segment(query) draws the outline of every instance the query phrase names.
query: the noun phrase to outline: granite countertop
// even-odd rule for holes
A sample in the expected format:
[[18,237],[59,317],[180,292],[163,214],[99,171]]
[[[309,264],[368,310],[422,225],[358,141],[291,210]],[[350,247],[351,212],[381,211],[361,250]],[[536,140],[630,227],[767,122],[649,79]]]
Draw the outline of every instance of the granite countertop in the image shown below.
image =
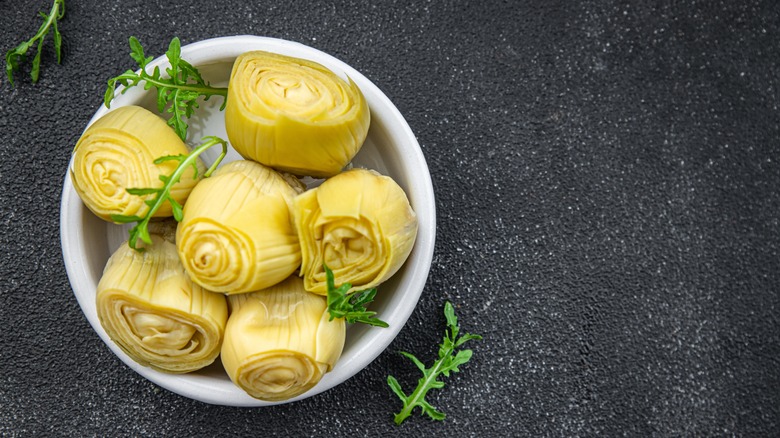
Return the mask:
[[[84,0],[70,2],[62,23],[63,61],[58,67],[50,41],[43,50],[40,82],[31,85],[26,64],[13,89],[5,79],[0,84],[0,202],[4,256],[0,261],[0,436],[387,436],[570,436],[771,435],[780,429],[780,115],[780,8],[774,2],[745,1],[619,2],[475,2],[457,1],[325,2]],[[390,348],[357,375],[330,391],[294,404],[252,409],[206,405],[159,388],[120,362],[92,330],[74,298],[64,267],[59,240],[59,201],[71,148],[102,101],[106,80],[130,67],[126,38],[136,35],[151,54],[162,54],[173,35],[185,43],[235,34],[255,34],[300,42],[336,56],[369,77],[396,105],[416,135],[430,167],[438,210],[435,255],[427,284],[417,308]],[[398,428],[391,421],[400,404],[384,381],[392,373],[406,388],[415,384],[419,371],[396,351],[405,350],[432,361],[445,324],[441,308],[447,299],[456,305],[463,329],[486,337],[473,345],[474,358],[428,399],[448,415],[442,423],[415,415]],[[39,27],[37,11],[51,8],[48,0],[0,2],[0,48],[5,52]]]

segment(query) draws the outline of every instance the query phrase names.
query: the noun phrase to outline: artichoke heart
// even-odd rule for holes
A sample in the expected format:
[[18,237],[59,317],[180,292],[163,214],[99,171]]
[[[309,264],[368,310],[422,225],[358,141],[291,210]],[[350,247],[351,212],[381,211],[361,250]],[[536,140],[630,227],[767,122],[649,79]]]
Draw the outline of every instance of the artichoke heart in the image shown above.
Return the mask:
[[331,370],[341,354],[345,343],[346,329],[343,317],[330,321],[325,297],[305,292],[300,277],[292,276],[265,290],[228,296],[231,313],[227,325],[221,352],[221,360],[228,375],[234,383],[255,398],[270,401],[283,401],[304,393],[318,383],[324,374]]
[[183,217],[177,229],[176,241],[180,259],[193,281],[210,290],[229,294],[250,292],[273,285],[291,275],[300,265],[300,249],[291,213],[293,198],[304,188],[296,179],[286,178],[274,170],[254,162],[239,160],[225,165],[195,187],[183,209]]
[[351,79],[347,82],[325,67],[312,61],[261,51],[252,51],[240,55],[234,63],[230,79],[225,117],[226,130],[232,146],[245,158],[254,160],[271,167],[298,175],[325,177],[335,175],[350,162],[360,149],[367,135],[370,122],[370,111],[361,90]]
[[[75,146],[70,173],[75,189],[86,206],[102,220],[111,221],[111,215],[138,216],[142,218],[149,209],[144,197],[128,194],[127,188],[160,188],[164,185],[159,176],[170,175],[179,162],[171,160],[155,164],[156,159],[165,156],[188,154],[189,149],[163,119],[140,106],[124,106],[116,109],[103,116],[85,130]],[[188,169],[171,191],[171,195],[179,204],[183,204],[196,182],[194,170]],[[167,201],[153,216],[158,217],[169,217],[173,213]],[[199,173],[206,168],[198,161]]]
[[219,354],[227,319],[227,305],[225,296],[205,290],[190,280],[180,263],[175,245],[159,236],[151,235],[153,243],[142,252],[137,251],[124,244],[110,257],[97,288],[97,309],[99,320],[110,338],[136,362],[160,371],[170,373],[184,373],[197,370],[211,364]]
[[323,295],[327,294],[327,279],[323,264],[331,269],[340,282],[353,284],[351,291],[369,289],[377,286],[397,272],[410,254],[416,237],[418,226],[417,216],[413,210],[403,189],[391,178],[366,169],[351,169],[327,180],[318,187],[305,192],[295,199],[295,222],[301,244],[302,262],[300,273],[304,278],[305,290]]

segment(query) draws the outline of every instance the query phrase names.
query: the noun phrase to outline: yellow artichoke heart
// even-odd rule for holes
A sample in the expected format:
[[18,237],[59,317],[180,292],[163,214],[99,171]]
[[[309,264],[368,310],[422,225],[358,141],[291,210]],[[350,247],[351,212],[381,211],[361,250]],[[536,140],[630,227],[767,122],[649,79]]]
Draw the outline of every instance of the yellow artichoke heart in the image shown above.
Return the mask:
[[366,138],[370,122],[370,111],[361,90],[351,79],[347,82],[325,67],[312,61],[261,51],[252,51],[240,55],[234,63],[230,79],[225,117],[226,130],[232,146],[245,158],[254,160],[271,167],[298,175],[325,177],[334,175],[347,165],[358,152]]
[[[128,194],[126,188],[160,188],[164,183],[158,178],[162,175],[171,175],[179,162],[169,160],[155,165],[154,160],[163,156],[189,154],[189,149],[163,119],[140,106],[124,106],[109,112],[86,129],[75,146],[70,173],[75,189],[86,206],[99,217],[111,222],[111,215],[144,216],[149,208],[144,202],[145,197]],[[193,170],[188,169],[171,191],[172,197],[182,205],[191,191],[197,182]],[[167,202],[155,213],[154,217],[168,217],[172,215],[171,206]],[[199,161],[199,174],[206,168]]]
[[401,267],[411,252],[417,234],[418,224],[417,218],[403,189],[391,178],[366,169],[351,169],[327,180],[318,187],[303,193],[295,199],[295,222],[301,245],[302,263],[300,271],[306,290],[323,295],[327,294],[327,280],[323,264],[332,270],[340,283],[352,283],[352,291],[373,288],[389,278]]
[[190,280],[180,263],[175,245],[159,236],[152,234],[153,244],[146,247],[142,253],[124,244],[110,257],[97,288],[97,309],[99,320],[110,338],[136,362],[160,371],[170,373],[184,373],[197,370],[211,364],[219,354],[227,319],[227,305],[225,296],[205,290]]
[[291,275],[300,265],[300,248],[291,213],[293,199],[304,187],[292,184],[298,181],[284,177],[274,170],[254,162],[240,160],[226,164],[196,186],[184,207],[182,220],[177,229],[176,241],[180,258],[186,270],[195,282],[210,290],[229,294],[250,292],[273,285]]
[[325,297],[305,292],[300,277],[290,276],[284,281],[264,290],[243,294],[228,296],[231,313],[227,325],[221,353],[221,360],[228,375],[234,383],[253,397],[269,401],[283,401],[302,394],[317,384],[325,373],[331,370],[340,356],[344,346],[346,333],[345,322],[341,317],[330,321]]

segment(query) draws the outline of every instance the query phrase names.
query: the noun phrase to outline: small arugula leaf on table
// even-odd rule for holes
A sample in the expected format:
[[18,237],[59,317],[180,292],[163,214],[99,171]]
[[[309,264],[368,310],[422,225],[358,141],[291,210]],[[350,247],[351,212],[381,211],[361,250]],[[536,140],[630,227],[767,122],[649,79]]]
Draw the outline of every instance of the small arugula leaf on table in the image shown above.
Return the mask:
[[186,120],[191,117],[199,106],[198,98],[202,96],[206,100],[215,95],[224,97],[220,110],[224,110],[227,96],[227,88],[213,87],[205,81],[197,69],[181,57],[181,46],[180,41],[176,36],[171,40],[166,55],[171,67],[165,68],[165,77],[158,66],[149,73],[147,68],[154,58],[145,55],[144,50],[137,38],[131,36],[128,41],[131,49],[130,56],[138,65],[140,69],[138,73],[128,70],[120,75],[108,80],[108,86],[104,96],[104,102],[107,108],[115,96],[117,87],[121,85],[125,87],[119,93],[123,94],[132,87],[137,86],[142,82],[145,90],[153,88],[157,91],[157,108],[160,113],[170,113],[168,123],[182,140],[186,141],[187,131],[189,126]]
[[44,21],[41,25],[36,33],[31,39],[22,42],[14,48],[6,52],[5,58],[6,62],[6,71],[7,77],[12,87],[14,86],[13,73],[19,70],[20,64],[27,59],[27,53],[31,47],[37,43],[36,55],[33,59],[30,74],[33,83],[37,83],[39,77],[42,52],[44,41],[49,32],[53,31],[54,48],[57,56],[57,63],[61,65],[61,57],[62,37],[58,29],[58,21],[62,19],[65,13],[65,5],[64,0],[54,0],[52,7],[49,13],[39,12]]
[[344,283],[337,288],[335,285],[334,273],[325,265],[323,265],[326,274],[327,282],[327,307],[330,314],[329,320],[336,318],[343,318],[350,323],[362,323],[385,328],[390,326],[385,322],[375,317],[376,312],[367,310],[367,305],[372,302],[377,292],[376,288],[348,293],[352,286],[351,283]]
[[438,379],[440,375],[447,377],[452,373],[459,372],[459,366],[464,364],[472,358],[472,350],[466,349],[455,351],[467,341],[483,339],[480,335],[466,333],[458,337],[460,329],[451,303],[446,301],[444,311],[448,327],[438,352],[438,358],[430,368],[426,367],[424,363],[410,353],[402,351],[399,353],[412,361],[423,374],[419,380],[416,388],[409,396],[404,393],[398,381],[392,376],[388,376],[387,382],[391,389],[403,401],[403,407],[401,411],[395,414],[394,421],[398,426],[413,413],[414,408],[419,407],[422,412],[434,420],[443,420],[447,416],[442,412],[437,410],[424,399],[430,389],[442,389],[446,383]]
[[154,197],[144,201],[149,208],[144,217],[133,215],[110,215],[113,221],[120,224],[137,222],[129,231],[128,243],[131,248],[143,252],[143,248],[138,246],[138,239],[147,244],[152,243],[148,228],[149,223],[152,217],[159,208],[167,202],[171,205],[175,221],[181,221],[183,214],[183,206],[176,201],[170,194],[172,188],[181,178],[188,167],[192,167],[194,171],[194,179],[198,179],[197,157],[206,150],[218,144],[222,146],[221,154],[208,170],[203,174],[203,178],[209,177],[217,167],[227,153],[227,142],[220,138],[212,136],[203,138],[203,143],[194,149],[188,154],[173,155],[160,157],[154,160],[155,165],[170,161],[178,161],[178,165],[171,175],[160,175],[159,179],[165,184],[159,188],[127,188],[126,190],[130,195],[141,196],[155,195]]

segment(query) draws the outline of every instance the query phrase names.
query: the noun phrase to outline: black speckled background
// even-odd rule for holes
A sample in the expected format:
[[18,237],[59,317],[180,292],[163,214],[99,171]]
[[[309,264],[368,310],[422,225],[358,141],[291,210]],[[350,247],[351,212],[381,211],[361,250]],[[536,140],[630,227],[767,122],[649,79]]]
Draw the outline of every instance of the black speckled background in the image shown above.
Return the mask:
[[[774,435],[780,430],[780,219],[780,6],[771,1],[594,2],[544,1],[501,2],[449,1],[318,1],[70,1],[60,28],[64,38],[63,65],[56,66],[50,42],[45,48],[40,83],[18,74],[16,89],[0,84],[0,200],[3,254],[0,265],[0,435],[7,436],[387,436],[585,436]],[[245,409],[204,405],[159,388],[123,365],[98,338],[83,316],[68,284],[59,243],[59,199],[71,148],[101,101],[106,79],[130,67],[126,40],[137,35],[150,54],[161,55],[174,35],[185,43],[233,34],[257,34],[301,42],[334,55],[361,71],[393,100],[416,134],[431,169],[439,214],[435,258],[424,295],[408,323],[386,353],[346,383],[306,401],[271,408]],[[449,415],[442,423],[415,416],[398,428],[391,420],[400,403],[384,383],[390,373],[406,387],[414,385],[419,371],[395,351],[408,350],[430,362],[445,326],[441,308],[446,299],[456,304],[463,328],[487,337],[474,345],[475,357],[439,391],[431,392],[430,402]],[[0,1],[0,47],[3,52],[34,33],[50,1]]]

